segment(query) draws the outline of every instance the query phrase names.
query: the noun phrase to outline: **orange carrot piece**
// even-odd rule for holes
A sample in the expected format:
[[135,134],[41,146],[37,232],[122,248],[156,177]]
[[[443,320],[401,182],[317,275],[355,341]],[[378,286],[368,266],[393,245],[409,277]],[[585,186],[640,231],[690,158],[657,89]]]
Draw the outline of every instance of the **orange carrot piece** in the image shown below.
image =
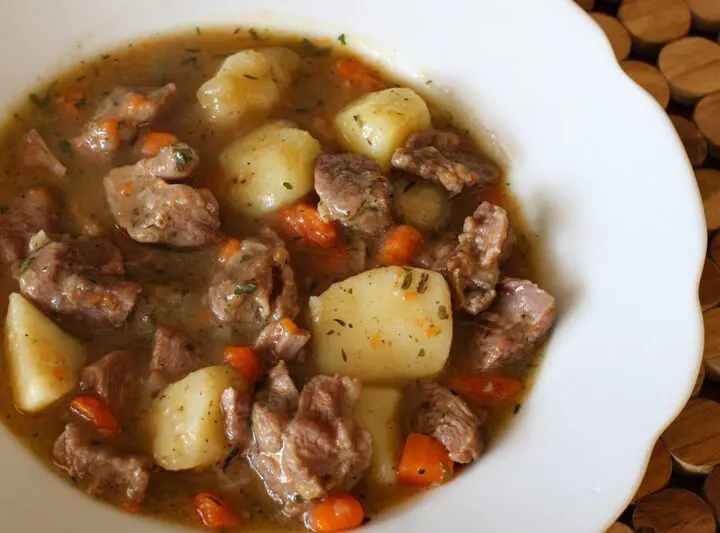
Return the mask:
[[238,239],[232,238],[227,238],[223,243],[218,250],[217,258],[218,262],[223,263],[227,262],[231,257],[239,251],[242,245]]
[[225,362],[238,372],[242,376],[250,382],[254,383],[262,377],[263,371],[263,366],[260,358],[255,349],[247,346],[229,345],[224,350],[224,356]]
[[387,233],[379,251],[377,259],[379,264],[385,266],[409,266],[421,250],[423,241],[421,233],[413,227],[408,225],[398,225],[393,228]]
[[158,132],[148,132],[140,141],[138,149],[141,155],[145,157],[151,157],[157,155],[163,147],[178,143],[178,138],[174,135],[170,133]]
[[149,101],[146,97],[139,94],[130,94],[127,101],[128,111],[135,111],[149,103]]
[[111,118],[99,121],[96,125],[95,131],[97,136],[102,140],[106,149],[115,149],[120,145],[119,126],[119,121],[117,117],[111,117]]
[[513,397],[521,390],[522,386],[520,380],[512,377],[505,377],[499,376],[493,377],[474,376],[470,377],[456,378],[450,381],[450,388],[465,397],[475,402],[487,405],[494,404]]
[[84,418],[93,424],[101,436],[106,437],[116,437],[120,431],[119,423],[104,401],[98,398],[90,396],[81,396],[71,400],[70,407],[72,412]]
[[328,533],[342,531],[349,529],[355,528],[361,525],[365,517],[364,511],[362,505],[356,498],[349,494],[337,494],[329,497],[314,506],[310,513],[308,520],[309,524],[313,531],[320,533]]
[[454,468],[454,463],[449,457],[446,449],[438,442],[429,436],[417,433],[411,433],[408,437],[402,454],[398,469],[398,480],[402,485],[421,486],[427,486],[444,483],[452,479]]
[[240,522],[239,518],[222,497],[216,494],[207,492],[203,492],[196,495],[193,500],[195,510],[205,526],[212,529],[219,529],[236,527]]
[[300,237],[322,249],[328,249],[332,248],[337,244],[339,237],[338,229],[336,224],[332,222],[326,222],[321,219],[319,215],[316,207],[306,203],[300,203],[282,210],[279,215],[279,220],[282,232],[288,235],[293,236]]
[[282,328],[288,333],[292,335],[300,333],[301,329],[296,325],[294,321],[288,318],[284,318],[279,321]]
[[348,58],[342,58],[337,60],[336,64],[337,72],[342,79],[347,81],[354,86],[367,91],[376,91],[384,89],[386,85],[381,80],[378,74],[356,59]]
[[314,271],[323,276],[334,276],[346,271],[350,257],[348,248],[341,244],[334,248],[329,250],[321,250],[314,255]]

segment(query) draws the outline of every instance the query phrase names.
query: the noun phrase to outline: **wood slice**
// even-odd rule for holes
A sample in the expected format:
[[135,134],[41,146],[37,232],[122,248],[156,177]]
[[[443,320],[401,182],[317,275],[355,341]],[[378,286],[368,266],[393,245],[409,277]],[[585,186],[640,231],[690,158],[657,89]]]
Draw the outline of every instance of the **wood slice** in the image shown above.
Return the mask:
[[715,467],[707,478],[704,484],[702,491],[703,496],[714,512],[717,520],[720,521],[720,467]]
[[633,529],[637,532],[660,533],[716,533],[715,519],[711,508],[700,496],[683,489],[669,488],[646,497],[638,503],[633,514],[632,521]]
[[716,91],[720,90],[720,45],[707,39],[699,37],[686,37],[665,46],[660,53],[658,61],[659,68],[670,84],[672,99],[683,104],[693,104],[703,97]]
[[705,365],[704,364],[700,366],[700,371],[697,378],[696,383],[690,397],[697,397],[702,389],[706,375]]
[[705,333],[705,342],[703,356],[703,361],[707,377],[714,381],[720,381],[720,309],[716,308],[708,311],[703,314]]
[[707,138],[710,153],[714,157],[720,158],[720,91],[701,98],[695,109],[694,116],[694,120],[701,132]]
[[595,1],[593,0],[575,0],[576,3],[582,8],[586,11],[590,11],[593,9]]
[[720,2],[717,0],[686,0],[692,13],[694,25],[698,30],[708,32],[715,32],[720,31]]
[[607,529],[605,533],[633,533],[632,529],[626,525],[619,522],[616,522]]
[[691,121],[678,115],[670,115],[671,120],[684,145],[689,161],[693,167],[700,167],[705,161],[708,154],[708,146],[707,142],[697,126]]
[[678,470],[682,473],[689,475],[707,475],[720,461],[720,403],[703,398],[691,399],[678,417],[670,425],[665,431],[662,438],[668,449]]
[[623,61],[629,56],[632,44],[632,41],[629,33],[621,23],[616,19],[606,14],[600,13],[592,13],[591,16],[604,32],[609,40],[616,58],[619,61]]
[[637,501],[642,499],[647,496],[664,488],[668,485],[672,472],[672,460],[669,451],[662,441],[658,440],[653,448],[645,474],[642,481],[635,494],[632,501]]
[[707,228],[712,230],[720,227],[720,171],[713,169],[697,169],[695,173],[698,186],[702,198],[706,221]]
[[618,12],[618,18],[631,34],[634,46],[637,52],[644,54],[655,54],[666,43],[679,39],[687,35],[691,27],[692,17],[690,10],[684,0],[623,0]]
[[670,102],[670,88],[669,84],[661,72],[653,66],[641,61],[627,60],[622,62],[622,66],[627,75],[654,97],[665,110]]

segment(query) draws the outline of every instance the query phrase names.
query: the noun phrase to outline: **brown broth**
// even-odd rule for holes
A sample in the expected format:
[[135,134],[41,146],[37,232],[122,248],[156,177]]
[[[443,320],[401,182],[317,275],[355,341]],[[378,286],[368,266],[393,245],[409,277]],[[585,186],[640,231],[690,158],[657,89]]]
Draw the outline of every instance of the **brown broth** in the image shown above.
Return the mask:
[[[346,51],[338,42],[313,43],[300,37],[274,36],[253,31],[213,30],[138,41],[110,53],[79,64],[19,108],[3,132],[0,153],[0,198],[11,199],[32,185],[45,184],[64,202],[68,232],[77,235],[82,221],[91,218],[111,228],[113,224],[105,204],[101,178],[112,168],[137,160],[128,149],[111,160],[95,159],[70,153],[67,142],[91,116],[98,101],[117,85],[155,86],[174,81],[179,90],[171,111],[161,116],[152,129],[171,132],[200,152],[202,161],[193,184],[211,189],[222,203],[224,233],[239,237],[251,234],[264,221],[235,217],[223,200],[217,156],[230,141],[264,123],[265,117],[245,122],[233,132],[218,132],[204,122],[194,95],[201,84],[211,77],[227,56],[246,48],[273,45],[289,46],[304,58],[296,79],[270,117],[292,120],[319,140],[327,150],[341,150],[331,126],[333,115],[363,92],[346,86],[333,75],[333,62]],[[213,251],[182,252],[136,245],[115,228],[113,236],[128,263],[128,278],[143,284],[143,297],[127,326],[114,331],[95,332],[62,325],[87,343],[90,350],[89,363],[115,348],[131,348],[144,362],[149,359],[155,322],[180,326],[204,346],[209,363],[220,363],[224,344],[249,342],[245,332],[207,320],[209,309],[199,296]],[[5,357],[0,360],[0,413],[11,430],[51,467],[51,449],[67,420],[67,398],[38,414],[22,414],[13,406]],[[154,472],[149,491],[140,513],[198,526],[191,499],[197,491],[216,490],[214,478],[207,474]],[[301,530],[303,525],[282,518],[277,505],[267,496],[261,482],[253,475],[250,483],[228,499],[243,517],[241,531],[272,526]],[[34,127],[68,168],[67,180],[56,180],[27,172],[17,163],[14,154],[19,137]],[[513,258],[505,269],[507,274],[536,279],[535,256],[526,236],[523,216],[516,201],[508,192],[506,203],[519,242]],[[361,498],[369,518],[417,492],[408,488],[381,490],[360,485],[354,493]],[[311,263],[294,254],[293,264],[303,299],[315,293],[319,285],[331,282],[316,277]],[[55,102],[67,91],[80,87],[88,92],[76,120],[63,120],[57,115]],[[453,200],[450,228],[456,231],[479,202],[477,194],[465,193]],[[440,380],[462,373],[463,319],[456,320],[454,345],[449,366]],[[519,398],[491,408],[490,424],[496,437],[498,430],[519,410]],[[5,317],[8,294],[18,289],[7,268],[0,269],[0,316]],[[141,452],[144,446],[142,436],[131,428],[124,428],[124,443]],[[449,126],[446,113],[429,99],[435,127]],[[148,299],[166,308],[162,316],[145,316]],[[312,374],[312,363],[291,369],[300,382]],[[389,73],[384,74],[387,85],[403,85]],[[527,370],[518,370],[518,374],[529,387]]]

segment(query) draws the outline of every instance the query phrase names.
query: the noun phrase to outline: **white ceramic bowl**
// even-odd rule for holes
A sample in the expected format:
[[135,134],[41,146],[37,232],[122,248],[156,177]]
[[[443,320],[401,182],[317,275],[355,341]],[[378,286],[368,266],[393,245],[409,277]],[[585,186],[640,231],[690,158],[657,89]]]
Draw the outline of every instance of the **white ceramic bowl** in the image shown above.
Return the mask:
[[[683,406],[696,377],[702,345],[701,317],[696,295],[705,244],[704,221],[694,178],[674,130],[660,108],[622,73],[599,29],[569,0],[392,0],[203,0],[122,0],[114,3],[89,0],[0,0],[0,73],[0,103],[9,104],[26,94],[41,76],[47,78],[78,59],[129,38],[184,27],[219,25],[269,26],[324,36],[347,35],[349,44],[420,84],[425,78],[434,80],[433,89],[474,128],[480,121],[493,132],[508,155],[511,183],[524,205],[543,255],[547,288],[559,299],[560,317],[534,390],[513,425],[469,473],[371,525],[367,531],[436,531],[585,533],[600,531],[624,508],[640,479],[654,439]],[[0,529],[7,533],[155,533],[175,531],[177,527],[123,514],[85,497],[45,469],[5,431],[0,431]]]

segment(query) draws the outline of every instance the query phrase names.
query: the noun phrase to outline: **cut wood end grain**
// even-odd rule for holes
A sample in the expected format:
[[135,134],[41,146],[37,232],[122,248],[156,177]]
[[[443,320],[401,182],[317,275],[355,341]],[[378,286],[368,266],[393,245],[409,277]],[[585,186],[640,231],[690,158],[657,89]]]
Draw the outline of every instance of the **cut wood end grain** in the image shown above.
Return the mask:
[[662,440],[658,440],[653,448],[643,479],[635,494],[633,501],[638,501],[648,495],[658,491],[664,488],[668,485],[672,472],[672,460],[670,454]]
[[683,104],[693,104],[703,97],[716,91],[720,90],[720,45],[708,39],[697,37],[687,37],[668,44],[661,50],[658,60],[658,67],[670,83],[672,99]]
[[692,13],[694,26],[700,31],[709,32],[715,32],[720,31],[720,1],[716,0],[686,0]]
[[641,61],[630,60],[622,61],[622,67],[628,76],[650,94],[664,109],[668,106],[670,99],[670,88],[669,84],[662,73],[652,65]]
[[[713,169],[705,168],[696,170],[695,174],[699,190],[702,198],[706,221],[707,228],[711,230],[720,228],[720,171]],[[717,289],[717,294],[712,294],[710,300],[716,297],[720,300],[720,288],[713,286],[710,288]]]
[[720,309],[716,308],[708,311],[703,314],[705,334],[705,343],[703,355],[703,362],[705,367],[707,378],[716,381],[720,381]]
[[635,531],[646,531],[656,533],[716,533],[716,527],[715,520],[712,509],[701,497],[687,490],[673,488],[669,488],[648,496],[638,503],[632,516],[632,526]]
[[670,115],[670,118],[683,144],[689,160],[693,167],[700,167],[705,161],[708,154],[708,147],[707,142],[696,125],[691,121],[678,115]]
[[629,33],[621,23],[616,19],[604,13],[593,13],[590,15],[606,35],[610,43],[616,58],[619,61],[623,61],[629,56],[632,44],[631,38]]
[[720,404],[711,400],[700,398],[690,400],[678,417],[673,421],[663,434],[662,438],[670,453],[678,470],[682,473],[689,475],[707,475],[716,465],[720,464]]
[[656,53],[664,44],[686,36],[689,32],[692,22],[692,16],[689,8],[683,0],[623,0],[618,12],[618,18],[628,30],[632,37],[636,50],[641,53]]
[[699,129],[706,139],[709,145],[710,154],[714,157],[720,157],[720,91],[701,98],[695,109],[693,118]]
[[716,517],[720,517],[720,467],[715,467],[707,478],[702,489],[702,495],[713,510]]

